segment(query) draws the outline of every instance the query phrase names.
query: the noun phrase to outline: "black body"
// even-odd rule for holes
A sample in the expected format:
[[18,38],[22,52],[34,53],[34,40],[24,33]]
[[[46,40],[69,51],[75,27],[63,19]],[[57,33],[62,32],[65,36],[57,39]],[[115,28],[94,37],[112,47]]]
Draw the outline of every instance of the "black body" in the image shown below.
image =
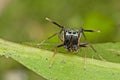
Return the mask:
[[63,31],[64,35],[63,39],[64,37],[64,46],[67,50],[68,48],[68,51],[77,51],[79,46],[78,43],[79,45],[78,41],[79,37],[78,35],[79,35],[78,31],[74,30],[70,29],[72,30],[65,30]]

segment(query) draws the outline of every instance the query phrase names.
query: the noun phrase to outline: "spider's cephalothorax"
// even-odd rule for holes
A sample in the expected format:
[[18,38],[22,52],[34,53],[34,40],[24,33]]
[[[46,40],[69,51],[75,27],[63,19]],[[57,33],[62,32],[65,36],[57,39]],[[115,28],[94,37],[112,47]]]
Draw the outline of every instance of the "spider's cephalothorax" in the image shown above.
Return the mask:
[[65,30],[63,31],[64,39],[64,46],[67,50],[68,48],[68,51],[77,51],[79,47],[78,43],[79,35],[78,31],[77,30],[73,30],[71,29],[69,30]]
[[[84,47],[85,47],[85,49],[89,46],[92,48],[95,53],[97,53],[97,55],[103,60],[104,60],[100,54],[98,54],[97,52],[91,44],[87,42],[80,42],[80,39],[82,35],[83,35],[83,36],[85,39],[86,41],[86,37],[84,33],[85,32],[101,32],[98,30],[86,30],[81,27],[79,30],[70,29],[66,29],[66,27],[61,25],[56,22],[51,20],[52,19],[47,18],[45,19],[52,23],[56,25],[60,28],[62,29],[58,32],[49,37],[45,40],[40,43],[41,44],[47,40],[55,36],[56,35],[58,35],[59,38],[63,43],[59,45],[57,45],[54,51],[54,53],[51,59],[51,62],[50,67],[53,61],[53,57],[54,58],[56,53],[56,49],[63,46],[64,47],[69,51],[78,51],[79,48]],[[86,54],[85,52],[85,56],[86,58]]]

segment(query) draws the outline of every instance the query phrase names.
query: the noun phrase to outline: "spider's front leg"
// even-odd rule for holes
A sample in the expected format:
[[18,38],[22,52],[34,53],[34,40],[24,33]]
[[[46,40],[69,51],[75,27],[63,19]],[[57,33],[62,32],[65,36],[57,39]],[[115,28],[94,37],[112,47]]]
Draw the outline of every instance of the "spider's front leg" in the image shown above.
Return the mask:
[[57,48],[59,48],[65,45],[63,44],[61,44],[57,46],[56,47],[54,50],[54,52],[50,60],[50,62],[49,69],[51,67],[54,61],[56,53],[57,53]]
[[78,33],[79,36],[77,37],[81,37],[83,34],[84,39],[86,40],[87,39],[84,32],[102,32],[99,30],[89,30],[83,29],[81,26]]
[[56,25],[60,28],[64,28],[65,27],[52,20],[46,17],[45,19],[50,22]]

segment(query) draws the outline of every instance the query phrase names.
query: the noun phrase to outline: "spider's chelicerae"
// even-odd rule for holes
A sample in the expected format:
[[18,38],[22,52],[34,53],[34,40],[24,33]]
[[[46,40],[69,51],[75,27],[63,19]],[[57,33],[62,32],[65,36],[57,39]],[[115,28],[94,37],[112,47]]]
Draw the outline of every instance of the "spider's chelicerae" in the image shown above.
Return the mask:
[[[104,60],[102,56],[100,54],[99,55],[95,49],[90,43],[86,42],[80,42],[81,37],[83,34],[83,36],[86,40],[86,37],[84,33],[85,32],[101,32],[98,30],[86,30],[81,27],[80,28],[79,30],[69,29],[68,27],[68,29],[64,26],[63,26],[52,20],[48,18],[45,19],[52,23],[56,25],[58,25],[56,26],[62,29],[58,32],[49,37],[45,40],[44,40],[39,44],[41,44],[47,40],[55,36],[56,35],[58,35],[59,38],[63,43],[59,45],[57,45],[54,51],[54,53],[52,57],[50,63],[50,67],[52,64],[56,53],[56,49],[60,47],[64,47],[65,48],[69,51],[71,52],[72,51],[78,51],[79,48],[84,47],[86,50],[89,45],[95,53],[97,53],[98,56],[103,60]],[[84,64],[86,61],[86,52],[84,58]]]

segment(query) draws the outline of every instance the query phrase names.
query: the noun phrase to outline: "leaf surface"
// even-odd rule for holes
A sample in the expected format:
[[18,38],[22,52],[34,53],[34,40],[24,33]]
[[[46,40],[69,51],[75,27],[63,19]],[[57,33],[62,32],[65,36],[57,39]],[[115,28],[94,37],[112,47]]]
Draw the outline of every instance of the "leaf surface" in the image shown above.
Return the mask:
[[[103,61],[90,58],[87,58],[86,66],[87,66],[86,70],[85,71],[83,67],[84,61],[84,59],[77,54],[77,55],[71,54],[57,53],[56,57],[55,58],[54,62],[51,68],[49,68],[50,60],[51,57],[53,53],[52,51],[44,50],[45,49],[40,49],[24,45],[18,44],[1,39],[0,40],[0,55],[8,58],[9,57],[17,61],[38,74],[49,80],[120,80],[120,54],[120,43],[115,43],[97,44],[93,46],[98,50],[98,52],[102,53],[102,57],[103,56],[105,57],[107,61]],[[88,50],[88,53],[94,54],[94,52],[90,50]],[[81,54],[84,54],[84,51],[82,51]],[[113,57],[108,57],[107,59],[107,56],[111,56]],[[115,60],[114,60],[110,58],[114,58]],[[103,55],[104,53],[106,55]],[[88,56],[90,57],[89,54]],[[107,62],[110,61],[112,62]],[[115,62],[117,63],[112,63]],[[115,58],[116,56],[116,59]]]

